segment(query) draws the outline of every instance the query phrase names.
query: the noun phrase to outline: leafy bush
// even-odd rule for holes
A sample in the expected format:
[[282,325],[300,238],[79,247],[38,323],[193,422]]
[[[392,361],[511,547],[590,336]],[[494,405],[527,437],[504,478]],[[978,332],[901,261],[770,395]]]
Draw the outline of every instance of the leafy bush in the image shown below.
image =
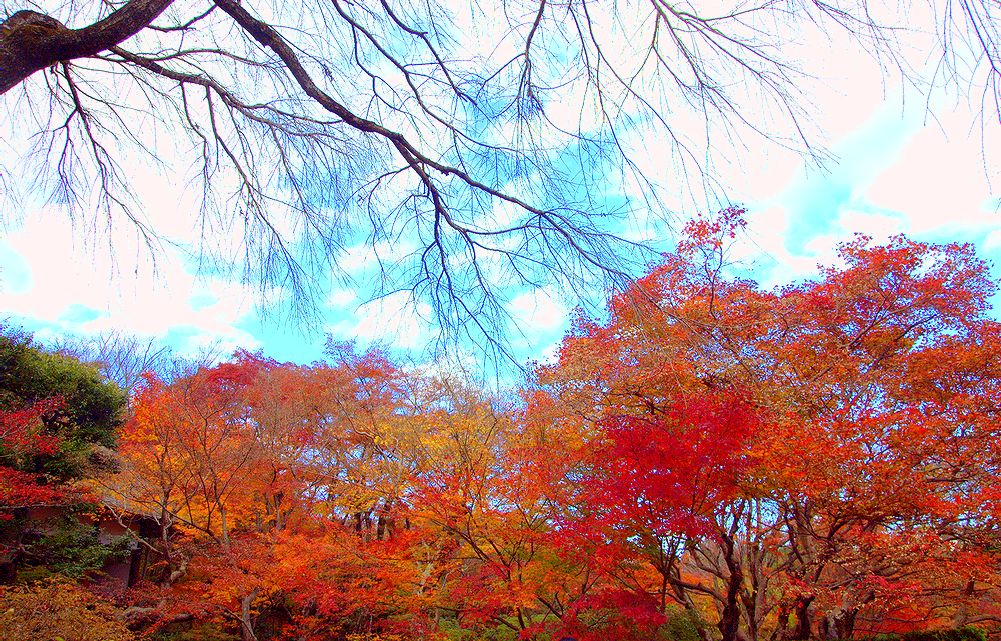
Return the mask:
[[696,622],[691,614],[680,608],[670,608],[666,614],[667,621],[661,626],[658,632],[657,638],[666,641],[701,641]]
[[53,574],[61,574],[74,579],[102,569],[107,562],[126,558],[130,550],[130,539],[126,536],[115,537],[107,543],[102,542],[97,529],[79,521],[72,513],[60,518],[31,524],[36,533],[25,537],[22,565],[18,572],[19,581],[27,581],[45,578]]
[[134,641],[134,636],[118,618],[119,612],[114,606],[74,583],[61,579],[54,579],[27,585],[12,587],[0,587],[0,639],[7,641],[33,641],[61,639],[65,641]]
[[914,631],[902,635],[902,641],[986,641],[986,633],[981,629],[971,626],[965,626],[959,628],[944,630]]
[[239,641],[239,636],[227,632],[214,623],[204,622],[198,623],[177,625],[174,629],[160,632],[151,637],[152,641]]
[[931,630],[913,631],[902,634],[883,634],[859,638],[855,641],[986,641],[987,637],[985,631],[974,626],[964,626],[959,628]]
[[[48,432],[59,436],[71,447],[84,448],[93,444],[113,447],[115,443],[115,428],[123,421],[127,400],[126,395],[117,385],[104,379],[96,367],[71,357],[47,351],[34,344],[30,335],[0,326],[0,409],[17,409],[40,400],[57,397],[64,402],[59,409],[46,415],[43,419]],[[63,471],[68,477],[80,473],[72,465]],[[51,467],[55,465],[59,461],[49,461]]]

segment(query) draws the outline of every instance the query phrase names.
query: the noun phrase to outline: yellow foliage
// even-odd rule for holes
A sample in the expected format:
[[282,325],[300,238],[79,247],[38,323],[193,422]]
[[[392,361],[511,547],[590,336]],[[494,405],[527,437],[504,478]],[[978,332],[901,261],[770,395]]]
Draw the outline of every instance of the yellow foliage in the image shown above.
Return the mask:
[[114,607],[78,585],[61,578],[24,586],[0,587],[0,639],[7,641],[45,641],[59,639],[63,641],[132,641],[134,637],[124,624],[116,618],[117,612]]

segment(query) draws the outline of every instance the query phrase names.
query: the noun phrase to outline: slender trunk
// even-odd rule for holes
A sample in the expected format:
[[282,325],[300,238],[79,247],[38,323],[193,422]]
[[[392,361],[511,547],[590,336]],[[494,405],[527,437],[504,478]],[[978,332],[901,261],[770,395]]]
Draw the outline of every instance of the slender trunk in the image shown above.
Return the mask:
[[170,515],[166,508],[162,507],[158,524],[160,537],[163,548],[163,552],[165,560],[170,569],[173,563],[172,552],[169,543],[169,524]]
[[791,609],[786,602],[782,602],[778,607],[776,625],[770,636],[770,641],[782,641],[788,638],[787,630],[791,614]]
[[385,501],[380,509],[379,515],[377,521],[377,529],[376,538],[381,541],[384,536],[391,539],[392,533],[392,524],[391,511],[393,503],[392,499]]
[[241,600],[241,611],[240,615],[241,633],[241,641],[258,641],[253,629],[253,622],[251,616],[251,607],[259,591],[255,588],[249,595],[244,596]]
[[222,544],[223,548],[226,553],[230,553],[230,544],[227,520],[226,507],[220,507],[221,533]]

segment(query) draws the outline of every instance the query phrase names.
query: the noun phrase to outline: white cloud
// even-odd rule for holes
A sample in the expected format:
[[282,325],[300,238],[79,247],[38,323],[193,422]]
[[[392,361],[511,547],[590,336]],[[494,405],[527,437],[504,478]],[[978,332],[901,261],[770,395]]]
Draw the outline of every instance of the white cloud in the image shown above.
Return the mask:
[[753,276],[768,286],[816,274],[816,264],[829,265],[836,259],[836,245],[861,232],[880,242],[898,233],[933,242],[981,241],[981,253],[991,253],[989,236],[1001,220],[995,204],[1001,177],[998,166],[990,162],[990,149],[1001,149],[1001,130],[969,131],[976,115],[964,106],[939,109],[937,120],[931,120],[923,104],[905,103],[899,92],[891,92],[891,96],[857,128],[843,132],[832,148],[838,159],[824,171],[810,170],[803,164],[784,185],[766,181],[760,188],[749,185],[748,238],[736,248],[735,257],[755,264]]
[[328,297],[328,304],[335,309],[343,309],[353,304],[358,305],[358,297],[355,291],[342,288],[335,288]]
[[990,149],[1001,149],[1001,130],[988,130],[984,140],[979,132],[964,131],[961,122],[969,122],[973,115],[968,112],[960,116],[955,113],[944,116],[949,125],[947,134],[936,125],[926,125],[911,138],[897,162],[876,177],[865,194],[866,199],[875,206],[907,214],[909,232],[917,234],[958,232],[987,226],[996,227],[1001,220],[991,204],[1001,183],[1001,167],[991,163]]
[[564,328],[568,321],[568,310],[559,297],[550,286],[528,290],[514,297],[506,307],[516,325],[524,331],[536,334],[547,334]]
[[349,340],[357,339],[364,343],[384,343],[403,350],[417,350],[425,348],[430,338],[427,320],[431,315],[431,308],[425,303],[416,302],[410,292],[400,291],[358,306],[352,312],[342,313],[340,320],[328,325],[326,330],[336,337]]
[[179,353],[194,353],[208,341],[228,346],[257,347],[256,339],[236,326],[252,311],[257,293],[250,287],[217,279],[195,277],[184,266],[183,256],[170,246],[157,247],[155,256],[126,228],[113,228],[102,244],[84,243],[58,212],[47,210],[28,220],[0,242],[0,270],[0,310],[41,328],[41,336],[62,332],[87,335],[116,330],[168,340]]

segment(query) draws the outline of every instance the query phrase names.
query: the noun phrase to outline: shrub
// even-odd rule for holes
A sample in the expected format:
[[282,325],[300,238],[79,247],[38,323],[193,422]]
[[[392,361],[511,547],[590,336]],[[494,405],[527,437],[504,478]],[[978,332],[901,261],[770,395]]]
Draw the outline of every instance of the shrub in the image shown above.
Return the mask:
[[227,632],[211,622],[202,622],[179,626],[175,629],[168,631],[161,631],[152,637],[152,641],[239,641],[239,636]]
[[658,632],[657,638],[666,641],[701,641],[696,622],[691,614],[680,608],[670,608],[666,614],[667,621],[661,626]]
[[113,606],[77,584],[61,579],[52,579],[28,585],[9,587],[0,587],[0,639],[7,641],[32,641],[60,639],[64,641],[134,641],[134,636],[118,618],[119,611]]
[[985,631],[974,626],[964,626],[959,628],[947,629],[913,631],[902,634],[882,634],[857,638],[856,641],[986,641],[987,637]]
[[965,626],[960,628],[941,630],[915,631],[905,633],[902,637],[902,641],[986,641],[986,635],[983,630],[972,626]]

